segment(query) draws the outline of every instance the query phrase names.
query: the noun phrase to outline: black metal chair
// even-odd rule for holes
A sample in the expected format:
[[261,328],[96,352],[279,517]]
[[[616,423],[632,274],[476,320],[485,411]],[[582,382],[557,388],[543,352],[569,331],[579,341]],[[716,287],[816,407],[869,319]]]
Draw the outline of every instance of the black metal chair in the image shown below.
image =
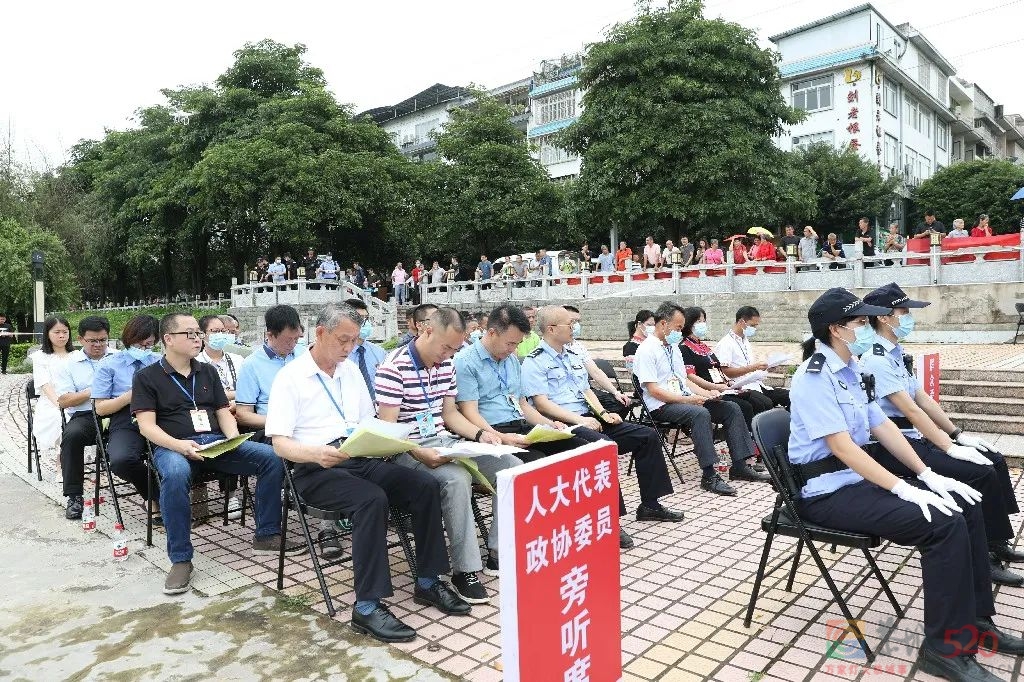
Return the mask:
[[[683,475],[676,461],[680,436],[686,432],[678,425],[666,422],[659,421],[654,418],[641,398],[639,401],[638,412],[636,419],[636,423],[654,428],[660,436],[664,454],[673,468],[681,484],[684,483]],[[642,396],[642,387],[636,375],[632,375],[632,381],[635,392],[638,396]],[[633,465],[632,455],[627,470],[627,475],[631,474]]]
[[95,478],[94,483],[95,494],[94,505],[97,514],[99,513],[101,474],[105,472],[107,488],[114,506],[116,521],[123,525],[123,518],[120,506],[120,499],[127,496],[136,495],[142,496],[129,482],[115,478],[110,467],[110,460],[107,451],[107,440],[109,436],[109,419],[101,417],[95,412],[95,399],[92,400],[92,414],[96,435],[96,455],[94,467]]
[[[293,463],[285,461],[285,477],[280,536],[281,540],[278,561],[277,590],[284,590],[284,572],[289,511],[295,509],[307,549],[330,617],[334,618],[336,611],[324,575],[325,570],[352,560],[351,552],[347,552],[337,559],[325,561],[321,559],[318,549],[327,540],[351,535],[351,529],[343,530],[338,528],[337,522],[348,517],[344,513],[315,507],[306,503],[298,493],[294,485],[293,470]],[[389,525],[395,530],[409,567],[412,578],[416,580],[416,564],[415,551],[409,537],[411,533],[411,515],[392,506],[389,513]],[[332,523],[332,533],[314,540],[309,527],[307,516]],[[388,548],[394,547],[394,543],[389,543]]]
[[1024,327],[1024,303],[1015,303],[1015,308],[1017,312],[1019,317],[1013,341],[1013,343],[1015,346],[1017,342],[1017,338],[1021,333],[1021,328]]
[[25,385],[26,413],[27,430],[26,439],[27,470],[30,475],[33,471],[33,459],[38,480],[43,481],[40,460],[40,451],[34,433],[34,414],[35,404],[38,398],[35,394],[34,380],[30,377]]
[[[820,526],[801,519],[794,503],[800,492],[787,453],[790,425],[790,413],[780,407],[755,415],[752,424],[753,436],[759,447],[777,495],[772,512],[762,519],[761,528],[767,535],[744,621],[745,626],[749,628],[763,578],[791,562],[786,590],[791,592],[803,547],[807,548],[848,623],[848,628],[830,645],[829,656],[840,646],[848,631],[856,637],[870,664],[875,658],[842,593],[833,580],[814,543],[818,542],[861,550],[873,574],[878,581],[893,607],[898,619],[903,617],[903,611],[869,550],[879,547],[883,543],[879,537]],[[770,569],[766,569],[773,540],[776,535],[798,538],[792,560],[787,556]],[[848,589],[857,579],[856,575],[843,588]]]

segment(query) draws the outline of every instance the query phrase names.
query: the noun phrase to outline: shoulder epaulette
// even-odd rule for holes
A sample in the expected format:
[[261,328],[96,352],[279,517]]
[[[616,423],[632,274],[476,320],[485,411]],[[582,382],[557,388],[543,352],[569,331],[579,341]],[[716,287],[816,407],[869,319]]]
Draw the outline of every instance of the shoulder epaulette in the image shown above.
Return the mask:
[[566,353],[574,355],[578,355],[578,353],[577,353],[567,346],[563,349]]
[[886,356],[886,350],[884,346],[878,342],[873,345],[873,354],[879,356]]
[[820,373],[825,364],[826,360],[825,355],[821,353],[815,353],[811,357],[807,367],[806,372],[813,373]]
[[526,357],[533,358],[540,357],[543,353],[543,348],[537,347],[529,353]]

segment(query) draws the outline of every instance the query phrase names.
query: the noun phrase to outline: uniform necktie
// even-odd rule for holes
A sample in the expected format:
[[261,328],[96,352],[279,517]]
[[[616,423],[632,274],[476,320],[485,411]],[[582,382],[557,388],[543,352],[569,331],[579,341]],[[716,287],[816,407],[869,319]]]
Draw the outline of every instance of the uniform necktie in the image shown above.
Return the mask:
[[371,399],[375,400],[375,392],[373,382],[369,374],[365,356],[365,346],[360,345],[357,350],[359,368],[369,391]]

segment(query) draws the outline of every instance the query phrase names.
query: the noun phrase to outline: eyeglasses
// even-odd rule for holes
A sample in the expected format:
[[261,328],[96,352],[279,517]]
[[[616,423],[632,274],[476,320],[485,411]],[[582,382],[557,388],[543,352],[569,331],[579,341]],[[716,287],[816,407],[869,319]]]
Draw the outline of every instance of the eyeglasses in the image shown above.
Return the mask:
[[202,340],[206,338],[207,334],[203,332],[199,331],[191,330],[175,332],[169,332],[168,335],[185,335],[187,339],[191,340],[195,340],[197,339]]
[[82,339],[83,343],[93,345],[106,345],[110,339],[104,338],[102,339]]

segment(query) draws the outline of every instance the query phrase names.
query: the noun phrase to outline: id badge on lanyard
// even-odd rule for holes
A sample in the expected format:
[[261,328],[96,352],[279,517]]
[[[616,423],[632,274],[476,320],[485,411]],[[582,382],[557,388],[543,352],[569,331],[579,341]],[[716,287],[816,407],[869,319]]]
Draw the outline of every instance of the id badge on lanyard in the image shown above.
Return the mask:
[[666,390],[675,395],[682,395],[680,380],[676,376],[672,376],[666,383]]
[[190,411],[190,415],[195,433],[201,433],[212,431],[211,425],[208,412],[205,410],[195,409]]
[[429,438],[435,436],[437,432],[433,413],[429,410],[424,412],[416,413],[415,418],[421,438]]
[[728,381],[720,369],[716,367],[710,367],[709,370],[709,375],[711,379],[712,383],[721,384],[727,384]]

